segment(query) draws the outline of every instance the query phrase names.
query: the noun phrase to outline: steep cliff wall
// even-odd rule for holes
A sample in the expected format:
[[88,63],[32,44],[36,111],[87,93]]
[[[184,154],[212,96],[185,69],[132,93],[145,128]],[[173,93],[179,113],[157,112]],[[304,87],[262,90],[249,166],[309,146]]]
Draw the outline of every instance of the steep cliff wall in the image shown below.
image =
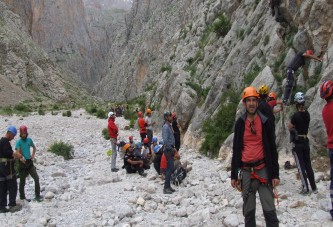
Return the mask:
[[[185,142],[194,145],[200,143],[202,123],[213,115],[222,106],[221,97],[227,90],[238,90],[240,94],[244,86],[251,84],[258,87],[262,83],[266,83],[271,89],[281,93],[286,66],[297,51],[308,48],[314,48],[316,55],[323,51],[327,54],[322,64],[311,61],[309,65],[309,74],[311,82],[304,84],[302,73],[298,78],[298,86],[305,91],[310,105],[309,109],[312,116],[311,127],[311,141],[315,146],[323,147],[325,135],[320,118],[320,110],[324,103],[318,96],[317,92],[319,83],[326,78],[332,78],[332,47],[332,21],[327,19],[332,13],[332,1],[282,1],[281,10],[289,23],[277,23],[271,15],[267,1],[255,1],[187,0],[182,1],[170,0],[147,0],[141,1],[135,0],[131,12],[125,19],[126,27],[118,32],[116,42],[112,48],[110,71],[97,88],[97,93],[105,99],[118,100],[125,100],[145,93],[147,100],[147,106],[159,106],[160,111],[166,109],[175,110],[178,114],[181,126],[185,132]],[[277,133],[285,138],[285,129],[280,120]],[[286,142],[280,139],[281,144]]]
[[79,80],[74,80],[70,73],[66,73],[51,60],[45,51],[36,44],[31,38],[26,27],[22,21],[20,16],[14,13],[2,2],[0,2],[0,44],[1,48],[0,59],[0,81],[1,86],[0,93],[2,98],[0,102],[1,106],[12,105],[25,100],[33,101],[51,100],[58,102],[67,102],[79,100],[92,100],[83,84]]
[[79,79],[91,87],[104,75],[107,68],[106,57],[108,53],[108,45],[99,46],[95,41],[104,41],[108,38],[104,34],[102,38],[91,37],[88,28],[84,4],[82,0],[73,0],[69,1],[63,0],[53,0],[49,1],[39,0],[29,0],[25,1],[15,0],[7,0],[5,1],[12,11],[20,15],[25,24],[32,39],[46,51],[50,58],[70,74]]

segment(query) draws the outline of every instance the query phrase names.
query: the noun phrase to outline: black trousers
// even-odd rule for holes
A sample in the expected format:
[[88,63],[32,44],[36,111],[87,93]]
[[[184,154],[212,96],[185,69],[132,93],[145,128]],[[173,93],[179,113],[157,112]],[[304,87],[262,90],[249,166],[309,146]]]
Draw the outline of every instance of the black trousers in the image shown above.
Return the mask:
[[178,152],[180,148],[180,133],[174,133],[175,143],[175,147]]
[[303,190],[309,192],[309,191],[308,180],[309,182],[312,190],[316,190],[317,189],[315,181],[314,172],[312,168],[310,156],[310,152],[309,141],[308,139],[298,139],[300,140],[295,143],[295,147],[293,149],[293,155],[294,155],[297,167],[300,174],[301,182],[302,182]]
[[17,184],[16,175],[13,175],[12,179],[8,179],[3,181],[0,181],[0,208],[2,209],[6,207],[7,205],[7,190],[9,193],[9,206],[15,206],[16,204],[17,188],[18,190]]

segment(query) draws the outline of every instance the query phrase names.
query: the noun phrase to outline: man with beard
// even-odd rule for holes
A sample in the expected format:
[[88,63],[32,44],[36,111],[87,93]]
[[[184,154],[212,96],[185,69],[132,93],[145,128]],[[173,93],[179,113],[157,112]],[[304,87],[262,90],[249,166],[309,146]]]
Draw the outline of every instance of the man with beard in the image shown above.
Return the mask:
[[266,226],[278,226],[279,222],[277,218],[274,202],[274,197],[273,188],[279,184],[279,173],[278,154],[276,148],[275,139],[272,122],[258,110],[257,112],[259,95],[254,87],[246,87],[242,95],[242,98],[246,111],[237,121],[235,125],[235,130],[233,144],[233,153],[231,167],[231,186],[242,192],[243,202],[243,214],[245,218],[245,226],[256,226],[255,214],[256,204],[256,193],[259,192],[261,202],[266,223]]

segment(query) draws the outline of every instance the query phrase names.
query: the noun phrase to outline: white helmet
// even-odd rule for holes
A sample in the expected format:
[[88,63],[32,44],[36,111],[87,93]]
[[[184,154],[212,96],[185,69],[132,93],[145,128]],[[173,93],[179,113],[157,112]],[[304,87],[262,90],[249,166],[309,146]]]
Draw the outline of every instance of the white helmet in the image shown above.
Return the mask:
[[111,111],[111,112],[108,113],[108,118],[109,118],[115,114]]
[[305,102],[304,93],[302,92],[297,92],[294,97],[294,102],[298,104],[304,104]]

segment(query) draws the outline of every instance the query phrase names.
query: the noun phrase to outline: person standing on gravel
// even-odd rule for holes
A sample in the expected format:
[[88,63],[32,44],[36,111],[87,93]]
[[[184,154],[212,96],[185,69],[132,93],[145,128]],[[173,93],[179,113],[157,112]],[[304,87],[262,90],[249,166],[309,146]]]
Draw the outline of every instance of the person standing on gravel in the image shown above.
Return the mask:
[[116,168],[117,149],[117,145],[118,129],[116,125],[115,124],[115,116],[114,112],[109,112],[108,115],[108,130],[110,138],[112,151],[111,162],[111,170],[112,172],[116,172],[120,169]]
[[145,137],[146,139],[147,133],[147,122],[146,124],[144,117],[143,119],[143,114],[140,110],[138,113],[138,125],[140,130],[141,142],[142,144]]
[[[30,202],[30,199],[25,198],[24,186],[25,188],[26,179],[29,175],[34,179],[35,187],[35,200],[39,202],[42,201],[42,197],[40,195],[40,188],[39,177],[37,173],[36,168],[33,164],[34,156],[35,158],[36,148],[32,140],[28,135],[27,127],[25,125],[21,125],[19,130],[20,132],[20,137],[21,137],[16,143],[15,150],[20,153],[23,157],[20,159],[19,166],[19,174],[20,178],[19,189],[20,199],[23,200]],[[31,146],[33,148],[32,155],[30,150]]]
[[256,226],[255,212],[256,208],[256,194],[258,190],[266,223],[266,226],[274,227],[279,225],[274,202],[274,197],[273,188],[279,184],[279,172],[278,155],[275,142],[275,136],[273,130],[273,126],[271,121],[259,111],[257,111],[258,105],[259,95],[254,87],[246,87],[242,95],[242,98],[246,111],[236,122],[233,143],[233,152],[231,166],[231,186],[242,192],[243,202],[243,214],[245,218],[245,226]]
[[[16,203],[17,189],[17,184],[16,175],[14,167],[14,159],[18,159],[23,156],[19,153],[13,151],[10,141],[13,140],[17,133],[16,127],[12,126],[8,126],[5,136],[0,139],[0,213],[5,213],[10,211],[13,212],[18,210],[19,208]],[[7,192],[9,195],[9,209],[6,208],[7,204]]]
[[165,112],[164,113],[164,118],[165,122],[162,129],[162,136],[164,144],[164,147],[163,152],[165,157],[167,161],[167,166],[165,176],[165,180],[163,193],[166,194],[170,194],[176,191],[172,188],[170,183],[171,179],[171,174],[173,173],[174,165],[174,156],[177,151],[175,148],[175,140],[172,127],[172,121],[173,121],[171,112],[167,111]]
[[327,143],[328,153],[330,160],[330,195],[332,208],[330,211],[330,213],[333,221],[333,81],[331,80],[327,80],[329,81],[324,81],[320,88],[320,96],[321,98],[326,100],[326,102],[327,102],[322,111],[322,115],[326,130],[327,136]]
[[294,97],[294,101],[296,105],[297,112],[293,114],[290,121],[288,125],[291,137],[291,141],[294,145],[292,152],[295,158],[297,168],[300,175],[301,180],[302,184],[302,188],[300,192],[302,194],[309,194],[308,179],[311,186],[313,193],[318,193],[315,181],[314,173],[311,165],[310,152],[309,140],[307,137],[309,126],[310,120],[310,116],[309,112],[305,108],[305,100],[303,92],[297,92]]
[[151,116],[152,112],[151,109],[148,108],[146,111],[146,115],[145,120],[147,126],[146,128],[147,136],[149,140],[149,150],[152,151],[150,147],[151,143],[152,143],[153,133],[153,125],[157,122],[153,121],[152,122]]

